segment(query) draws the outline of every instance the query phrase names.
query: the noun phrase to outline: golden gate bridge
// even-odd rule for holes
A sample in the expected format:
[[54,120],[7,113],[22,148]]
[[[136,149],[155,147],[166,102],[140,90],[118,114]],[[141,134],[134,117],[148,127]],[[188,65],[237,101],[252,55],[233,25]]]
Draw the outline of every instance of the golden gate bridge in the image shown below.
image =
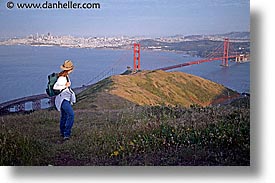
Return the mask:
[[[230,42],[228,38],[225,38],[223,42],[215,48],[213,52],[211,52],[203,59],[183,63],[164,67],[155,69],[153,70],[161,70],[166,71],[187,66],[195,65],[220,60],[222,67],[229,67],[229,61],[240,62],[238,63],[249,61],[249,55],[241,53],[236,50],[232,47],[230,47]],[[50,97],[46,94],[40,94],[38,95],[34,95],[8,101],[0,104],[0,114],[6,114],[11,112],[23,112],[27,111],[25,107],[27,103],[32,103],[30,111],[39,110],[41,109],[41,100],[48,100],[49,107],[54,107],[54,97]],[[133,45],[134,56],[133,57],[133,70],[130,72],[133,74],[141,70],[141,46],[138,42]],[[112,68],[102,72],[98,75],[93,78],[88,83],[88,85],[83,85],[82,87],[74,88],[76,94],[77,94],[84,90],[91,85],[92,85],[93,81],[98,81],[107,77],[115,74],[114,68]]]
[[[230,66],[229,65],[229,60],[231,60],[237,62],[244,62],[249,60],[249,55],[244,54],[239,52],[232,47],[229,46],[229,39],[225,38],[223,43],[217,46],[214,50],[214,51],[210,53],[203,59],[183,63],[164,67],[156,69],[154,70],[161,70],[165,71],[174,69],[182,67],[194,65],[209,62],[220,60],[222,61],[221,66],[226,67]],[[139,70],[140,70],[140,44],[134,44],[134,60],[133,69],[134,71]]]

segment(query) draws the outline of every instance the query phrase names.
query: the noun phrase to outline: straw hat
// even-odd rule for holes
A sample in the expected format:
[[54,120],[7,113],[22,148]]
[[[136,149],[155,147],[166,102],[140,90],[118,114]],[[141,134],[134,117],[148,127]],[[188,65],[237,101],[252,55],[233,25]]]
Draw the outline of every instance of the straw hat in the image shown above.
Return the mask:
[[63,65],[62,65],[59,67],[63,70],[71,70],[75,67],[74,66],[71,60],[65,60]]

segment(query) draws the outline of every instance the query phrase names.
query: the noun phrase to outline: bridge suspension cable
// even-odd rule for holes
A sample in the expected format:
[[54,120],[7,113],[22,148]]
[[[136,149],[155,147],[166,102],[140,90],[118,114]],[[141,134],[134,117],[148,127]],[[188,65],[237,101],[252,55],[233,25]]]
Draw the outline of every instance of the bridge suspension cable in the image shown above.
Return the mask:
[[87,83],[86,81],[86,85],[89,85],[94,83],[105,78],[115,74],[118,74],[117,68],[122,65],[120,64],[125,61],[126,56],[130,53],[126,52],[123,52],[125,53],[123,54],[110,66],[104,69],[95,76],[91,78]]
[[224,43],[222,42],[214,49],[215,50],[211,52],[207,55],[204,57],[207,59],[219,57],[222,57],[223,51],[223,47]]

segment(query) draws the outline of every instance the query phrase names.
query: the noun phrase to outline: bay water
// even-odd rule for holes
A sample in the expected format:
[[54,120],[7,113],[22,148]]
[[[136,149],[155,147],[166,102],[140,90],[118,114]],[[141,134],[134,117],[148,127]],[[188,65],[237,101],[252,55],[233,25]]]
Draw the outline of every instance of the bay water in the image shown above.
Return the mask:
[[[66,59],[72,60],[75,66],[75,70],[70,76],[72,83],[72,87],[79,87],[83,85],[93,84],[108,74],[118,74],[124,72],[128,66],[132,67],[133,63],[133,50],[103,49],[66,48],[60,47],[40,47],[17,45],[15,46],[0,46],[0,103],[22,97],[45,93],[47,82],[47,76],[52,73],[61,71],[60,67]],[[240,64],[231,62],[229,67],[220,67],[221,61],[215,61],[206,63],[179,68],[171,70],[184,72],[199,76],[221,84],[238,92],[250,92],[250,62]],[[151,51],[141,50],[141,70],[151,70],[159,68],[201,59],[198,57],[194,57],[177,52]]]

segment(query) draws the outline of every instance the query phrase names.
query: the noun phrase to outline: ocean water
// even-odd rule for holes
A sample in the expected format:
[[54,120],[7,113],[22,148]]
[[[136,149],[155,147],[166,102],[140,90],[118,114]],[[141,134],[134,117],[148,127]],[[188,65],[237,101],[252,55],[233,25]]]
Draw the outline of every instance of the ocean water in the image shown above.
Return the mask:
[[[60,67],[66,59],[70,59],[74,62],[75,70],[70,76],[72,83],[72,87],[78,87],[84,85],[91,84],[98,81],[106,74],[118,74],[124,72],[128,66],[132,67],[133,63],[133,50],[90,49],[71,48],[53,47],[42,47],[20,46],[0,46],[0,66],[1,70],[0,75],[0,103],[10,100],[27,96],[44,93],[47,83],[47,76],[53,72],[60,72]],[[214,81],[239,92],[250,92],[250,62],[240,64],[231,62],[229,68],[220,67],[221,61],[213,61],[215,62],[206,63],[175,69],[170,71],[179,71],[192,74]],[[200,59],[201,58],[188,56],[181,53],[156,51],[147,51],[141,50],[141,70],[147,70],[154,69],[177,64]]]

